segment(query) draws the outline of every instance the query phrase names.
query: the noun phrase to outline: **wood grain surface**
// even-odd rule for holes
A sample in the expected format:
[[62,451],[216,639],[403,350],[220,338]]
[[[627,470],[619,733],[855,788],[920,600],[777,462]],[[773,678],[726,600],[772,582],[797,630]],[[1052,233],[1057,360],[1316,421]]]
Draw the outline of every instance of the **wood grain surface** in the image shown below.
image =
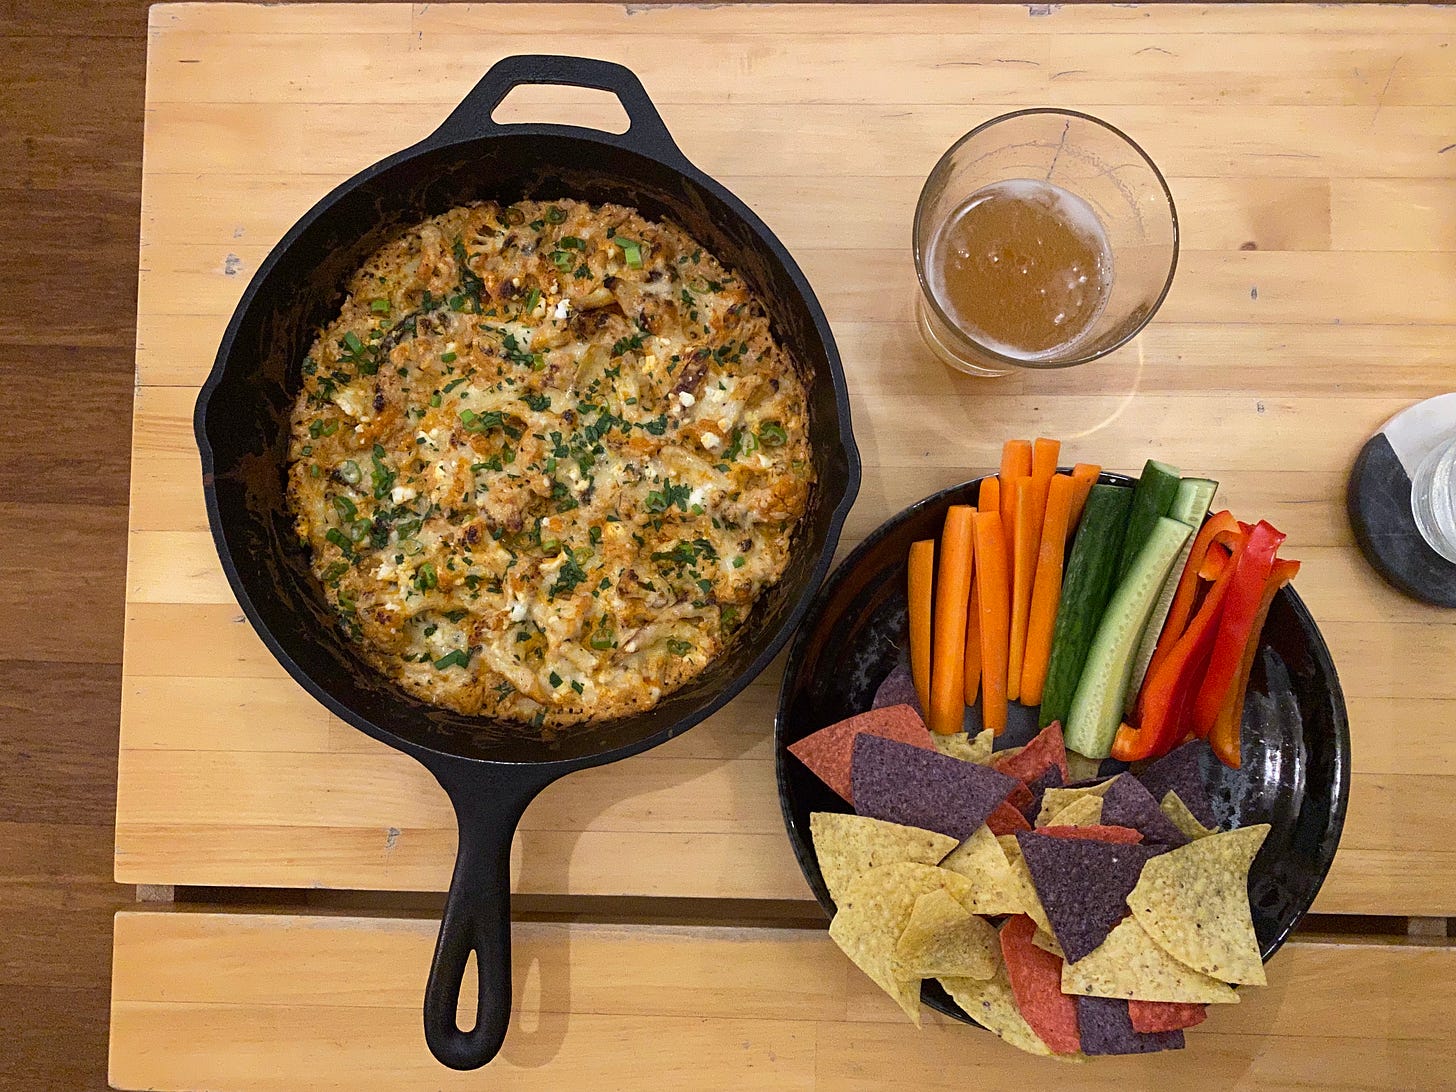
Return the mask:
[[1267,989],[1241,988],[1239,1005],[1216,1006],[1205,1023],[1188,1033],[1186,1051],[1134,1058],[1098,1058],[1071,1071],[1017,1052],[989,1035],[927,1011],[926,1026],[917,1033],[894,1004],[840,955],[820,930],[522,925],[516,926],[516,1012],[502,1053],[486,1073],[458,1074],[437,1066],[425,1050],[419,1011],[420,977],[434,941],[433,923],[409,920],[127,912],[116,919],[111,1077],[118,1088],[293,1090],[304,1073],[313,1089],[488,1088],[697,1089],[1025,1089],[1065,1080],[1078,1089],[1253,1088],[1426,1089],[1456,1064],[1447,1016],[1456,999],[1456,949],[1305,941],[1292,942],[1272,965]]
[[[340,179],[428,133],[498,57],[546,48],[618,59],[636,69],[686,154],[760,211],[806,268],[841,342],[866,474],[844,548],[918,496],[991,467],[1008,432],[1062,436],[1070,456],[1134,472],[1151,455],[1222,480],[1219,502],[1277,523],[1305,565],[1298,583],[1333,650],[1351,712],[1356,771],[1343,848],[1316,907],[1328,913],[1456,914],[1456,855],[1446,834],[1456,781],[1456,735],[1412,731],[1456,714],[1456,626],[1382,585],[1357,554],[1342,508],[1345,473],[1364,439],[1398,408],[1450,386],[1456,335],[1456,215],[1450,203],[1451,19],[1439,9],[1346,7],[1165,8],[857,7],[682,8],[423,6],[265,8],[182,4],[152,9],[116,871],[125,882],[440,890],[448,878],[454,840],[449,805],[422,769],[331,719],[281,673],[232,602],[206,530],[189,413],[228,314],[264,254],[300,213]],[[1134,345],[1095,367],[982,381],[953,375],[921,349],[909,320],[915,291],[907,230],[919,185],[941,151],[970,126],[1009,107],[1049,103],[1089,108],[1139,139],[1168,175],[1182,214],[1183,248],[1176,284],[1157,320]],[[526,813],[517,847],[517,890],[535,893],[802,899],[809,895],[781,833],[769,737],[776,669],[727,709],[669,746],[553,785]],[[555,87],[508,100],[497,116],[609,124],[621,110],[598,93]]]

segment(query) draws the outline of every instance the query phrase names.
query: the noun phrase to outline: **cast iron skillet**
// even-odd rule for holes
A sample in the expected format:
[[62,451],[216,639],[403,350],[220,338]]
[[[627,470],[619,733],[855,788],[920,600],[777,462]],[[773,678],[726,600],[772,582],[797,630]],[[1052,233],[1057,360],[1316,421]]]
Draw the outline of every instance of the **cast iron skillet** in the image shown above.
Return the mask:
[[[510,1004],[509,858],[512,835],[524,808],[541,789],[563,775],[647,750],[689,729],[731,699],[764,668],[787,640],[825,574],[861,478],[844,377],[831,331],[808,282],[784,247],[750,209],[685,160],[637,78],[626,68],[599,60],[553,56],[515,56],[497,63],[432,135],[354,176],[320,201],[280,241],[252,279],[229,324],[194,412],[210,524],[224,569],[243,610],[275,657],[311,694],[348,723],[423,762],[451,797],[460,827],[458,855],[423,1004],[427,1042],[437,1059],[454,1068],[476,1068],[496,1056],[507,1030]],[[500,722],[448,712],[415,699],[369,668],[340,634],[294,534],[284,498],[288,424],[304,357],[318,327],[336,313],[348,275],[379,245],[407,226],[470,200],[568,197],[633,205],[649,217],[673,220],[749,281],[767,307],[774,330],[806,372],[816,485],[785,576],[755,607],[734,644],[699,677],[648,713],[578,727],[551,738]],[[631,123],[621,136],[567,125],[497,125],[490,114],[514,86],[534,83],[585,86],[617,94]],[[457,998],[470,952],[479,962],[479,1015],[472,1031],[456,1027]]]
[[[1329,869],[1340,838],[1349,794],[1350,742],[1342,692],[1327,648],[1304,604],[1290,586],[1278,593],[1266,622],[1244,712],[1242,769],[1234,772],[1213,759],[1205,764],[1215,814],[1222,828],[1267,822],[1273,827],[1250,873],[1250,903],[1263,957],[1267,962],[1308,910]],[[907,550],[915,540],[939,537],[949,505],[975,503],[980,478],[927,497],[880,526],[843,561],[817,595],[789,653],[776,717],[776,757],[779,797],[788,833],[803,873],[823,909],[832,916],[835,908],[819,869],[809,833],[810,812],[850,810],[847,804],[786,751],[788,746],[817,729],[869,708],[879,682],[905,654]],[[1012,703],[1007,732],[997,742],[998,749],[1024,744],[1036,730],[1032,712]],[[943,1013],[974,1024],[933,979],[924,982],[922,1000]],[[1102,474],[1104,483],[1132,485],[1125,475]],[[969,714],[971,731],[979,730],[979,705]],[[1108,759],[1103,773],[1126,766]]]

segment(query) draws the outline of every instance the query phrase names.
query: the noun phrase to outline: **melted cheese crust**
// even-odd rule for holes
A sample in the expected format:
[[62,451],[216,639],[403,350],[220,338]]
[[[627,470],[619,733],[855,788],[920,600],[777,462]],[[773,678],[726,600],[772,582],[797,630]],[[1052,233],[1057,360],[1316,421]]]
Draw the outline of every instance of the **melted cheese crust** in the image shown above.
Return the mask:
[[321,331],[306,361],[290,439],[289,495],[299,536],[342,624],[377,668],[426,701],[461,711],[550,727],[644,711],[703,670],[721,652],[762,591],[781,576],[812,484],[805,387],[748,287],[676,226],[646,220],[631,208],[568,201],[461,207],[425,222],[379,250],[352,278],[341,314]]

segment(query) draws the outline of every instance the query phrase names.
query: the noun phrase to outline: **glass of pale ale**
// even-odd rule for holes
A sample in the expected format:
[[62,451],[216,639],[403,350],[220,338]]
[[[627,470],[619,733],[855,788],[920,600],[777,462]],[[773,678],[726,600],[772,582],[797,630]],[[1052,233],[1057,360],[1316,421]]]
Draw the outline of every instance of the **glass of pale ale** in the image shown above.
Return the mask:
[[948,365],[974,375],[1003,375],[1015,368],[1062,368],[1094,361],[1130,341],[1155,314],[1171,286],[1178,254],[1178,226],[1173,197],[1162,174],[1144,150],[1114,126],[1088,115],[1059,109],[1028,109],[991,119],[965,135],[942,156],[925,183],[914,217],[914,255],[921,291],[917,301],[917,321],[928,347]]

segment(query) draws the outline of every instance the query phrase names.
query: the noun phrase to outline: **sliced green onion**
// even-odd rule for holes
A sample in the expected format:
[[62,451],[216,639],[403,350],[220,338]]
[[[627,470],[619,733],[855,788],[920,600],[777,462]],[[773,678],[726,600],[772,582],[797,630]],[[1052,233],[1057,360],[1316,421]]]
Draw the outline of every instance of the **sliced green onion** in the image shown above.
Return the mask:
[[430,590],[438,587],[438,576],[435,568],[431,562],[425,562],[418,567],[416,574],[416,582],[420,590]]
[[555,250],[549,256],[550,259],[560,272],[565,273],[570,271],[574,264],[574,260],[570,254],[563,250]]
[[470,658],[470,651],[462,649],[456,649],[435,661],[434,665],[437,670],[443,670],[457,666],[463,668],[468,666]]
[[559,245],[563,248],[585,250],[585,244],[583,240],[577,237],[571,236],[562,236],[559,240]]
[[602,650],[611,650],[615,645],[615,633],[610,629],[604,627],[595,631],[590,638],[590,644],[593,649]]
[[784,445],[788,439],[787,433],[777,421],[764,422],[760,427],[758,434],[760,440],[765,447],[773,448]]
[[390,302],[386,299],[376,299],[371,302],[371,312],[379,314],[389,314],[390,310]]
[[639,243],[621,236],[616,236],[613,241],[622,248],[626,263],[630,268],[639,269],[643,267],[642,255]]
[[732,561],[732,565],[734,569],[742,568],[745,563],[745,558],[741,556],[736,556]]
[[372,527],[371,521],[367,519],[361,519],[351,523],[348,528],[348,536],[353,543],[358,544],[369,538]]
[[362,472],[357,462],[350,460],[344,463],[339,469],[340,476],[349,484],[359,484],[362,479]]
[[532,313],[535,309],[541,298],[541,294],[538,288],[532,288],[528,294],[525,302],[524,309],[527,314]]
[[442,362],[447,364],[455,362],[458,357],[457,353],[453,351],[449,351],[442,354],[440,358]]
[[350,542],[338,528],[330,528],[325,535],[327,541],[336,546],[347,554],[352,554],[352,548]]
[[351,353],[356,354],[360,353],[363,349],[363,345],[361,341],[353,331],[348,331],[342,339],[345,346]]
[[347,497],[340,495],[335,495],[331,498],[334,507],[343,522],[353,522],[357,517],[357,508],[353,501]]
[[522,210],[514,206],[509,206],[504,210],[503,217],[504,221],[509,225],[514,226],[518,226],[525,223],[525,215]]
[[430,399],[430,407],[438,408],[442,403],[442,395],[438,392],[433,393]]
[[552,206],[547,209],[546,220],[552,224],[561,224],[566,218],[566,214],[556,206]]

